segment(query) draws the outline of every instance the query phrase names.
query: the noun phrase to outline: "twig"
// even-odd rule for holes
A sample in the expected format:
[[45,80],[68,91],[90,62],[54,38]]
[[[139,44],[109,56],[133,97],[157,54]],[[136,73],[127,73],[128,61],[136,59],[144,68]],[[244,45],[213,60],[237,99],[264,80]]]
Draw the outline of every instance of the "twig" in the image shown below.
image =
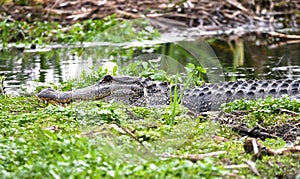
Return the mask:
[[291,147],[283,148],[275,150],[264,146],[257,140],[253,138],[247,138],[245,142],[244,143],[244,149],[246,152],[247,153],[253,153],[252,160],[260,159],[265,155],[269,155],[273,156],[278,155],[282,155],[288,153],[300,153],[300,146]]
[[90,9],[86,9],[88,10],[82,11],[80,12],[75,14],[75,13],[66,17],[68,19],[72,19],[72,21],[76,21],[76,20],[88,18],[91,14],[97,10],[97,8],[92,8]]
[[260,130],[268,131],[268,130],[260,125],[261,124],[256,123],[257,128],[262,129]]
[[275,150],[269,148],[265,149],[267,150],[267,154],[270,155],[281,155],[289,153],[300,153],[300,146],[294,146],[296,147],[291,147],[283,148]]
[[230,124],[226,125],[231,128],[235,131],[246,135],[250,137],[261,138],[263,139],[268,138],[277,138],[277,136],[270,134],[266,132],[262,132],[257,129],[258,128],[260,127],[254,127],[253,129],[249,129],[245,127],[241,126],[233,125],[228,125]]
[[225,169],[236,169],[249,168],[252,172],[258,176],[260,176],[260,175],[257,168],[256,167],[255,163],[252,161],[246,161],[245,163],[236,165],[232,165],[224,166]]
[[234,0],[226,0],[226,2],[234,6],[239,9],[245,13],[250,14],[248,15],[253,15],[254,17],[254,13],[252,12],[251,12],[240,3]]
[[248,168],[250,167],[246,164],[239,164],[237,165],[228,165],[223,167],[226,169],[239,169],[244,168]]
[[284,39],[290,39],[295,40],[300,39],[300,35],[294,35],[284,34],[276,32],[268,32],[267,34],[273,37],[276,37]]
[[225,152],[227,151],[216,151],[218,152],[214,152],[202,154],[182,154],[184,155],[177,154],[179,155],[173,154],[166,154],[168,153],[162,154],[156,154],[156,156],[166,158],[170,158],[185,159],[190,160],[194,162],[199,160],[203,160],[204,158],[217,156],[223,154],[227,153]]
[[277,48],[281,46],[285,46],[289,44],[291,44],[300,43],[300,40],[289,40],[287,41],[281,42],[272,44],[267,47],[270,49],[272,49]]
[[115,12],[123,17],[135,18],[139,18],[142,16],[138,14],[136,14],[138,15],[124,11],[117,9],[116,8]]
[[147,150],[145,151],[149,151],[149,149],[138,139],[139,138],[135,136],[132,132],[132,131],[122,126],[118,123],[114,121],[115,122],[111,122],[116,125],[123,130],[131,137],[135,140],[142,146]]
[[280,107],[279,111],[284,113],[289,114],[295,117],[296,116],[300,115],[300,113],[299,113],[285,109],[281,109]]
[[247,166],[248,165],[252,172],[258,176],[260,176],[260,175],[257,168],[256,169],[256,165],[253,161],[247,160],[249,161],[246,161]]

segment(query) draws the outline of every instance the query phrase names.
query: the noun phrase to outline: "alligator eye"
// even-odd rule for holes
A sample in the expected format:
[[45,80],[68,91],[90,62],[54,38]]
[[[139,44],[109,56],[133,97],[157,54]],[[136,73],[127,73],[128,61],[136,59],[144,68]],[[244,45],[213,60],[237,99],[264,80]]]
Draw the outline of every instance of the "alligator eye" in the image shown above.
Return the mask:
[[99,84],[110,82],[112,81],[113,77],[110,75],[105,75],[102,80],[100,80]]
[[49,87],[49,88],[44,89],[40,92],[55,92],[55,90]]

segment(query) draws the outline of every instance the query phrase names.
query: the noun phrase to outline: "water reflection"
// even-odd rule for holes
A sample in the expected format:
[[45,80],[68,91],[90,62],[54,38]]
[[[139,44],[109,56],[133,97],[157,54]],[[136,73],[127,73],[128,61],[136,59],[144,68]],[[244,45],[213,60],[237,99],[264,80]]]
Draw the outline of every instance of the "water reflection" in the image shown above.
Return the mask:
[[[200,40],[171,43],[156,44],[140,47],[139,46],[123,47],[106,45],[93,47],[79,48],[71,48],[55,49],[47,51],[25,51],[16,49],[4,50],[0,51],[0,75],[6,76],[6,85],[14,88],[27,81],[36,80],[42,82],[62,82],[73,78],[77,78],[83,70],[88,71],[94,70],[108,62],[115,62],[121,67],[138,60],[158,59],[160,55],[172,59],[171,62],[178,59],[177,67],[171,67],[178,70],[188,63],[192,63],[209,67],[207,70],[208,74],[217,78],[208,77],[210,81],[217,81],[225,77],[226,80],[246,79],[279,78],[287,78],[296,79],[300,77],[300,43],[290,44],[273,48],[269,48],[269,46],[257,40],[250,39],[234,39],[229,41],[221,40],[217,38],[210,38],[204,43]],[[202,45],[208,43],[212,49]],[[173,66],[169,62],[166,66]]]
[[293,44],[289,44],[275,48],[268,48],[271,47],[265,44],[260,44],[254,40],[244,40],[241,44],[241,40],[235,40],[227,42],[225,41],[219,42],[219,41],[211,43],[210,44],[214,50],[214,51],[220,60],[224,68],[225,74],[227,80],[233,80],[241,78],[254,79],[274,79],[285,78],[296,79],[300,77],[299,69],[300,63],[300,43]]

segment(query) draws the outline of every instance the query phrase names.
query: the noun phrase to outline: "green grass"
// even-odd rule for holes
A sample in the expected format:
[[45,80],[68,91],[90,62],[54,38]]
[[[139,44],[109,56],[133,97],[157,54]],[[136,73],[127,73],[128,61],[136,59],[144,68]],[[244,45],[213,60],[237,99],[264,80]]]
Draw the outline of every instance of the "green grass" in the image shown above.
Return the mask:
[[[59,176],[63,178],[70,176],[75,177],[133,177],[151,176],[156,177],[174,176],[210,173],[209,171],[194,170],[201,166],[209,168],[213,167],[212,163],[199,162],[195,164],[189,161],[173,160],[163,160],[137,149],[142,147],[130,137],[108,130],[102,129],[106,135],[102,135],[96,134],[92,137],[85,134],[98,129],[113,121],[122,121],[121,124],[130,127],[130,124],[125,121],[126,112],[121,113],[120,109],[116,110],[116,106],[97,102],[90,102],[89,105],[77,104],[72,105],[65,108],[58,106],[46,106],[35,99],[22,97],[15,98],[9,97],[5,98],[1,97],[1,104],[7,104],[0,106],[1,111],[1,130],[0,137],[1,143],[0,148],[1,158],[0,165],[1,171],[0,176],[11,178],[29,178],[52,177]],[[153,129],[146,126],[138,129],[136,134],[141,140],[145,140],[145,143],[149,142],[148,146],[152,145],[150,141],[155,141],[160,137],[161,133],[166,133],[171,130],[165,123],[165,119],[158,119],[157,128]],[[143,113],[146,121],[150,121],[150,110],[148,115],[144,112],[151,109],[135,109],[136,112]],[[211,174],[221,172],[223,170],[211,169]],[[54,126],[58,131],[51,131]],[[177,170],[173,171],[176,166]],[[164,113],[163,109],[160,113]]]
[[284,123],[288,121],[295,121],[299,119],[295,118],[291,118],[291,116],[281,111],[281,109],[283,109],[297,113],[299,113],[300,111],[300,105],[299,101],[291,99],[287,96],[286,96],[282,98],[275,98],[269,97],[265,99],[251,100],[246,101],[242,99],[240,100],[236,100],[233,102],[225,105],[224,107],[224,111],[229,112],[237,110],[249,111],[249,113],[246,117],[247,124],[251,127],[255,126],[258,121],[262,126],[268,126],[276,124]]
[[[173,125],[168,122],[169,118],[172,113],[172,107],[158,108],[149,108],[125,106],[121,104],[109,104],[99,101],[74,103],[66,107],[47,105],[40,102],[34,97],[10,97],[0,96],[0,159],[0,178],[68,178],[87,178],[184,178],[222,178],[234,174],[238,176],[257,177],[249,168],[231,170],[223,168],[228,165],[241,164],[251,159],[251,155],[245,153],[243,149],[243,141],[240,135],[229,128],[211,121],[202,122],[186,114],[185,110],[181,109],[181,112],[176,114]],[[300,155],[291,154],[280,156],[266,156],[261,160],[254,161],[258,170],[262,176],[269,177],[290,177],[299,171],[299,163]],[[195,162],[182,159],[167,159],[155,156],[162,153],[183,154],[201,154],[215,151],[226,151],[226,153],[216,157],[211,157]],[[229,107],[236,103],[241,107],[234,108],[234,110],[243,109],[250,109],[259,106],[264,109],[274,105],[274,100],[269,99],[249,102],[236,101],[228,105]],[[273,148],[280,148],[285,146],[285,142],[281,139],[271,139],[261,142],[266,146]],[[137,141],[113,125],[115,121],[125,128],[130,129],[139,141]],[[300,103],[286,99],[275,103],[289,105],[289,109],[296,108]],[[279,118],[289,119],[298,118],[277,113],[275,110],[270,112],[270,121],[274,114]],[[225,138],[225,141],[216,140],[217,136]],[[143,142],[144,148],[139,142]]]

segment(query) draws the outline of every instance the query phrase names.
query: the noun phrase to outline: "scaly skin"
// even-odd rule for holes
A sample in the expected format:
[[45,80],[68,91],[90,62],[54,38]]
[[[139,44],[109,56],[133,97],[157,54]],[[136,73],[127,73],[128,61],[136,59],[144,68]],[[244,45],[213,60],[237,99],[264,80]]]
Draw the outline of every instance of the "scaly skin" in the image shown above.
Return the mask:
[[[39,93],[37,95],[41,100],[57,104],[64,104],[80,100],[99,100],[119,102],[130,105],[151,107],[163,105],[168,105],[170,101],[170,93],[173,96],[175,85],[171,85],[166,82],[157,82],[147,78],[127,77],[118,76],[114,77],[107,75],[96,84],[92,86],[80,89],[76,89],[68,92],[58,92],[50,88],[43,90]],[[205,85],[184,90],[183,85],[177,85],[178,91],[179,93],[183,93],[181,104],[194,112],[198,113],[213,110],[218,110],[221,104],[230,102],[236,99],[253,99],[264,98],[271,96],[275,98],[279,98],[283,95],[289,95],[291,98],[300,99],[300,80],[250,80],[248,81],[243,81],[227,82]]]

